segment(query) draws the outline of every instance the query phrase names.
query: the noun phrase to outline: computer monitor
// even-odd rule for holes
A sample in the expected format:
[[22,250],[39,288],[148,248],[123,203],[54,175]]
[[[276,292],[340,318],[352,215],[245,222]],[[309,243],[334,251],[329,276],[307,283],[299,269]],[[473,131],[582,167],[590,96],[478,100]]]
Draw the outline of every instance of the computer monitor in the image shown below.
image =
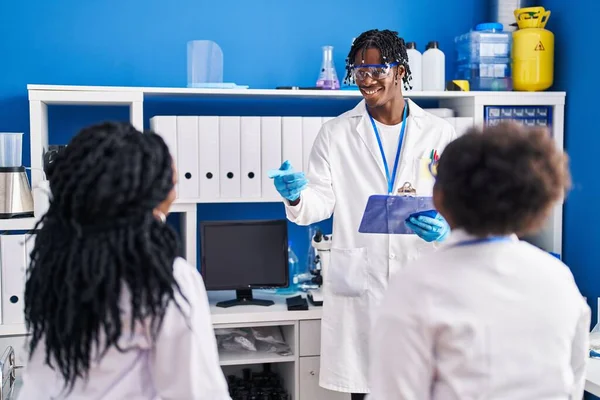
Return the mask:
[[229,307],[239,305],[255,305],[268,306],[273,305],[274,301],[254,299],[252,293],[252,289],[284,287],[289,286],[287,220],[201,222],[200,226],[201,236],[201,271],[207,290],[236,290],[236,299],[217,303],[218,307]]

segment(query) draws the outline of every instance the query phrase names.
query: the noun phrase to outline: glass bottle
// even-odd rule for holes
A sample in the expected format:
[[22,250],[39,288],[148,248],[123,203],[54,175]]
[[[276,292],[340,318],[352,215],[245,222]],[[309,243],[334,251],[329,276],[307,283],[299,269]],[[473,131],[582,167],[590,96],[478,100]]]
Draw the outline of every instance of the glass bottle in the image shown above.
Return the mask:
[[318,80],[317,81],[316,86],[325,89],[340,89],[340,85],[333,61],[333,46],[322,46],[323,56],[321,68]]

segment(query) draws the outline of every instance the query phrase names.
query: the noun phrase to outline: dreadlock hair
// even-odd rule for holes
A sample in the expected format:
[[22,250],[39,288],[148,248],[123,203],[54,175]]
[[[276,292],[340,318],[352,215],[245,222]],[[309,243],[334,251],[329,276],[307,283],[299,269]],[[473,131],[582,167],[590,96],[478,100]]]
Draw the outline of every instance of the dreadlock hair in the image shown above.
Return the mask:
[[173,187],[172,159],[163,138],[152,132],[141,133],[128,123],[104,123],[86,128],[77,134],[55,161],[55,167],[49,177],[52,196],[49,209],[35,228],[37,232],[25,289],[25,316],[27,326],[31,333],[29,348],[30,357],[42,340],[45,345],[45,363],[53,369],[58,369],[71,392],[77,378],[87,379],[91,363],[104,355],[113,346],[122,351],[118,344],[123,324],[120,306],[121,290],[127,288],[131,299],[130,326],[141,323],[156,339],[169,301],[174,300],[174,291],[181,293],[173,275],[173,264],[180,251],[178,237],[173,229],[153,216],[153,209],[166,199]]
[[[381,64],[389,64],[396,62],[405,69],[405,73],[403,77],[403,82],[406,89],[412,89],[410,82],[412,79],[410,68],[408,62],[408,58],[406,46],[404,39],[398,36],[398,32],[389,30],[382,30],[374,29],[362,33],[353,43],[346,59],[346,75],[344,79],[344,83],[353,83],[353,77],[352,73],[356,56],[360,50],[363,57],[367,49],[371,48],[375,48],[379,50],[382,58]],[[396,69],[396,79],[398,76],[398,69]]]

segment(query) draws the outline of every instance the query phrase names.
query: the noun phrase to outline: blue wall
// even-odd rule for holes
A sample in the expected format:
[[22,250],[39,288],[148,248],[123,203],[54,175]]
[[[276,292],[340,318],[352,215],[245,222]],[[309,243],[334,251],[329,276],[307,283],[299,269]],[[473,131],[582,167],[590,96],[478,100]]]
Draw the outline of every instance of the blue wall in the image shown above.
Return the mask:
[[[51,84],[153,86],[186,86],[186,42],[195,39],[212,39],[223,48],[225,80],[260,88],[272,88],[279,85],[314,85],[321,62],[321,45],[333,45],[337,73],[342,77],[345,57],[352,39],[365,30],[374,28],[398,30],[406,40],[416,41],[421,51],[429,40],[438,40],[447,55],[448,77],[452,74],[453,37],[468,30],[483,18],[484,8],[481,0],[440,1],[436,0],[409,1],[381,0],[370,5],[366,1],[342,0],[289,2],[269,0],[236,0],[219,2],[200,0],[85,0],[62,0],[58,2],[36,0],[0,1],[0,131],[28,132],[29,126],[26,83]],[[153,115],[172,113],[191,114],[336,115],[353,106],[355,101],[310,102],[304,101],[280,103],[265,101],[249,103],[218,101],[185,101],[151,102],[145,108],[146,126]],[[50,107],[50,144],[66,143],[77,130],[88,124],[106,119],[128,120],[128,111],[120,108]],[[284,217],[282,204],[204,205],[198,207],[200,219],[249,218],[273,218]],[[291,226],[291,234],[301,259],[307,248],[306,229]],[[29,164],[29,142],[26,136],[24,163]]]
[[565,204],[564,233],[564,254],[566,262],[572,270],[583,294],[589,298],[594,312],[593,319],[595,321],[597,314],[595,299],[600,296],[600,222],[600,216],[591,210],[590,206],[600,203],[600,183],[593,158],[589,157],[589,153],[600,147],[600,136],[593,117],[597,114],[597,96],[600,89],[600,83],[595,77],[597,73],[594,60],[598,61],[597,52],[589,52],[597,34],[597,28],[591,24],[580,24],[576,22],[587,20],[590,15],[600,14],[600,2],[593,0],[583,0],[575,4],[559,0],[544,0],[542,4],[552,12],[546,28],[554,32],[556,44],[554,90],[563,90],[567,91],[565,141],[569,155],[574,184]]
[[[589,157],[590,152],[595,152],[600,146],[600,138],[594,116],[597,115],[597,97],[600,90],[600,83],[595,77],[597,73],[595,66],[598,60],[597,51],[592,50],[597,34],[597,27],[592,24],[581,24],[577,21],[588,21],[592,15],[600,14],[600,2],[593,0],[584,0],[574,3],[561,0],[544,0],[541,4],[552,12],[547,28],[554,32],[556,42],[554,90],[563,90],[567,91],[565,140],[567,152],[569,153],[574,186],[566,201],[564,223],[564,251],[565,261],[573,271],[577,284],[593,310],[592,325],[594,325],[598,315],[596,300],[600,295],[600,215],[591,209],[600,201],[600,183],[593,158]],[[598,398],[587,394],[588,399]]]

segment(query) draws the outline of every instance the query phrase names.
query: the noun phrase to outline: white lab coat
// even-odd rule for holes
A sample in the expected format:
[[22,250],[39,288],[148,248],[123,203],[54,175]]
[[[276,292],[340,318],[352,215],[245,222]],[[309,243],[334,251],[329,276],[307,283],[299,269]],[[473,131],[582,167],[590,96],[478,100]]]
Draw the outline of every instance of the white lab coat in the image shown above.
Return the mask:
[[198,271],[179,257],[174,264],[174,276],[188,302],[187,304],[176,291],[176,300],[188,318],[184,317],[173,302],[168,305],[162,328],[154,345],[147,330],[140,325],[134,328],[132,337],[127,310],[130,306],[128,291],[124,290],[121,300],[123,315],[123,331],[121,345],[131,351],[121,352],[112,347],[102,359],[92,363],[87,383],[81,380],[76,381],[75,387],[68,397],[60,396],[63,386],[63,380],[57,372],[50,369],[45,363],[45,347],[41,342],[24,370],[24,384],[19,394],[19,400],[56,400],[65,398],[71,400],[180,400],[184,399],[205,400],[230,400],[227,384],[219,364],[217,348],[205,287]]
[[500,400],[578,400],[582,398],[585,384],[585,368],[588,356],[588,336],[590,320],[590,310],[577,288],[570,270],[554,257],[525,242],[519,242],[515,237],[510,242],[492,242],[462,247],[454,246],[458,242],[473,238],[462,231],[455,231],[438,251],[415,262],[391,280],[376,321],[372,337],[371,373],[373,388],[368,400],[467,400],[471,399]]
[[[415,235],[362,234],[358,232],[368,197],[374,194],[387,194],[387,182],[381,153],[363,100],[355,108],[324,124],[312,148],[307,171],[308,187],[302,191],[299,205],[292,207],[285,201],[288,220],[300,225],[307,225],[327,219],[333,214],[333,238],[329,269],[325,272],[321,355],[320,386],[339,392],[368,393],[370,388],[367,371],[369,360],[370,330],[374,308],[379,304],[388,283],[388,279],[396,274],[410,261],[434,249],[434,245],[427,243]],[[455,137],[454,128],[446,121],[424,111],[409,99],[409,112],[405,136],[394,192],[406,182],[410,182],[419,195],[432,195],[433,179],[426,166],[433,148],[439,152]]]

